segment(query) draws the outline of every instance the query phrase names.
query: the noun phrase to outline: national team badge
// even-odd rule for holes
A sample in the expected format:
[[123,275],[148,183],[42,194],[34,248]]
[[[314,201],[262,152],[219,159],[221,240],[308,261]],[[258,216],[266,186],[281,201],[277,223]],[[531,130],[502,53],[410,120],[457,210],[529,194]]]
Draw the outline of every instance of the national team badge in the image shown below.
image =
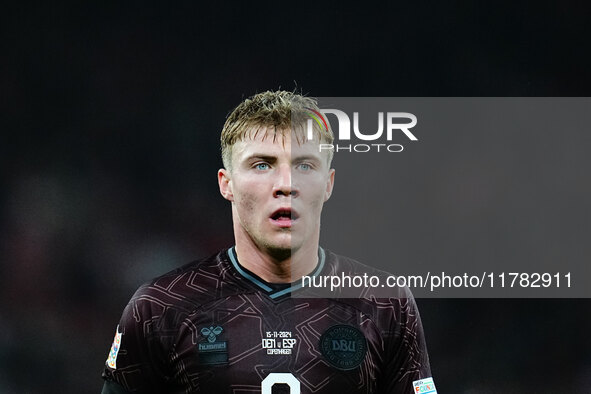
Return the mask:
[[212,326],[208,327],[203,327],[200,332],[206,340],[198,343],[198,347],[199,359],[201,363],[207,365],[224,364],[228,362],[228,346],[227,341],[219,341],[218,338],[224,330],[221,326]]
[[327,362],[332,366],[341,370],[351,370],[357,368],[363,361],[367,352],[367,342],[365,336],[357,328],[347,325],[335,325],[326,330],[320,339],[320,350]]
[[119,332],[119,326],[117,326],[116,332],[112,346],[110,350],[108,358],[106,362],[109,367],[113,369],[116,369],[116,362],[117,356],[121,346],[122,333]]
[[415,394],[437,394],[437,393],[434,382],[431,376],[430,378],[420,379],[422,380],[413,381],[413,389]]

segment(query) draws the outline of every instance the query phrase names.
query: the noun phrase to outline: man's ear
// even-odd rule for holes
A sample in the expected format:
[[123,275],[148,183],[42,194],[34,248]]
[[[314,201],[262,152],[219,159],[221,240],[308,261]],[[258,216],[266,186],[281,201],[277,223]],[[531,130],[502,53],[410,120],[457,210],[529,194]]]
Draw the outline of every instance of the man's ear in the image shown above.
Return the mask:
[[224,168],[218,170],[218,181],[219,189],[221,194],[226,200],[230,201],[234,201],[234,196],[233,196],[231,179],[230,172]]
[[325,195],[324,201],[326,202],[330,197],[332,193],[334,185],[335,169],[330,169],[328,178],[326,186]]

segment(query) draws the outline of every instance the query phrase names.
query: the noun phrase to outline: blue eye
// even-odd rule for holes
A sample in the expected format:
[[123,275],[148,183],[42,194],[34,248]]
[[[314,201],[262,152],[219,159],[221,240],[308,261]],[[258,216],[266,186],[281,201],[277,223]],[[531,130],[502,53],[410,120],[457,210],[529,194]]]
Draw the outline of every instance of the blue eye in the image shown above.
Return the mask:
[[269,169],[269,164],[267,163],[259,163],[255,165],[255,167],[257,170],[261,170],[261,171]]
[[311,170],[311,165],[307,163],[302,163],[298,166],[300,170],[307,171]]

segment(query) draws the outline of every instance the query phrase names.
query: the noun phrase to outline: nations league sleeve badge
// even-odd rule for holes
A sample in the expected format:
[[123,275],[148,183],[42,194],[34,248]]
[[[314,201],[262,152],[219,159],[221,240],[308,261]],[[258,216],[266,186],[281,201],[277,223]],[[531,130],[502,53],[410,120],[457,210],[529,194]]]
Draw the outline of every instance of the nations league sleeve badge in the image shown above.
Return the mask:
[[432,377],[427,377],[429,378],[420,379],[422,380],[413,381],[413,387],[414,393],[419,394],[437,394],[437,391]]
[[326,330],[320,339],[320,351],[328,363],[332,366],[340,370],[351,370],[357,368],[364,360],[367,350],[367,341],[361,331],[354,327],[347,325],[335,325]]
[[122,334],[119,330],[119,326],[117,326],[116,333],[106,362],[109,367],[113,369],[116,369],[116,362],[117,358],[121,345]]

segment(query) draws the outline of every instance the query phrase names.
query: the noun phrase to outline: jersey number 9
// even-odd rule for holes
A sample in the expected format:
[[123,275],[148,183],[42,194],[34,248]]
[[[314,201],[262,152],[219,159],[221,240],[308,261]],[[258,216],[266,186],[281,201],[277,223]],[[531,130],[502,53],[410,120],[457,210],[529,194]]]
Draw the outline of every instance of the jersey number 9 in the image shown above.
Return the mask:
[[262,394],[272,394],[272,389],[273,385],[278,384],[287,384],[290,388],[290,394],[300,394],[300,382],[290,373],[271,373],[262,381],[261,388]]

